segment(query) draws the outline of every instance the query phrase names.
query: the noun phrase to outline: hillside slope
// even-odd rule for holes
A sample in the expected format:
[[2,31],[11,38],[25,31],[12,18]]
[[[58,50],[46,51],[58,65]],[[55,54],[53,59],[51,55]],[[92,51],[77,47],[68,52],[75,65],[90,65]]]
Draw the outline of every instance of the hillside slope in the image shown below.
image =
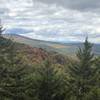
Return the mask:
[[[21,60],[28,64],[38,64],[48,59],[50,59],[52,63],[57,64],[61,64],[59,65],[65,64],[67,59],[65,58],[68,58],[64,56],[55,52],[50,52],[49,50],[49,52],[44,49],[37,47],[33,47],[29,45],[17,42],[9,41],[12,42],[14,46],[13,49],[17,51],[17,55],[19,56]],[[3,38],[5,42],[9,40],[5,38],[4,38]]]
[[[11,35],[13,36],[9,35],[3,35],[8,38],[11,37],[12,37],[13,40],[20,43],[26,44],[32,47],[42,48],[43,49],[50,52],[57,52],[61,54],[62,54],[66,55],[64,54],[72,56],[75,55],[76,50],[77,52],[78,47],[82,47],[82,44],[80,43],[60,43],[47,41],[37,40],[28,38],[23,36],[17,35]],[[100,45],[98,44],[94,44],[93,49],[94,54],[96,55],[100,55]]]

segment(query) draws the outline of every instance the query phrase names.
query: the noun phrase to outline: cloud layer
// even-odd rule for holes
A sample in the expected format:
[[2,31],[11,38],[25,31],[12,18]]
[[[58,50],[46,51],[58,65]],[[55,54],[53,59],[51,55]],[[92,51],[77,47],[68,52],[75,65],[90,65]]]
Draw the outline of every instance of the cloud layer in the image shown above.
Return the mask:
[[32,38],[44,40],[56,41],[63,42],[82,41],[84,41],[85,37],[88,35],[90,41],[96,43],[100,43],[100,12],[99,14],[100,7],[100,3],[96,0],[72,0],[0,0],[0,14],[2,21],[2,22],[6,28],[7,28],[6,33],[19,34]]
[[[96,10],[100,8],[100,1],[98,0],[36,0],[42,2],[49,4],[56,4],[60,6],[62,6],[66,8],[80,10],[95,10],[96,8]],[[33,1],[34,1],[35,0],[33,0]]]

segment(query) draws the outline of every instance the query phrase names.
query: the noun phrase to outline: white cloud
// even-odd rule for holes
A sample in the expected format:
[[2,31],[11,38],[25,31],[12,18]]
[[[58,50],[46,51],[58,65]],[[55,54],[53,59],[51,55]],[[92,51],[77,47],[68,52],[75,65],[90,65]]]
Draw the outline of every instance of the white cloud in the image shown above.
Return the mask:
[[[83,41],[84,39],[87,35],[87,32],[91,42],[100,43],[100,14],[98,13],[89,11],[81,12],[79,10],[69,9],[63,7],[59,5],[59,6],[55,4],[49,5],[48,3],[38,2],[35,1],[33,5],[32,0],[0,0],[0,15],[5,27],[9,29],[20,28],[27,30],[33,30],[33,33],[22,34],[24,35],[33,38],[45,40],[57,41]],[[80,37],[80,40],[79,39]]]

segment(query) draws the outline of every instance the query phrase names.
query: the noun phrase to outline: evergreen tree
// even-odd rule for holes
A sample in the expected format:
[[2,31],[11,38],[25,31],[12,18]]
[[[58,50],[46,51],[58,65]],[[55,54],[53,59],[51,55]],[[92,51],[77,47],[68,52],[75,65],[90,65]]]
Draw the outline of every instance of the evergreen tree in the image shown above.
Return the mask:
[[95,58],[94,62],[96,70],[97,70],[96,79],[97,79],[96,83],[97,81],[97,85],[100,89],[100,56],[96,58]]
[[95,70],[96,68],[95,80],[95,84],[92,88],[90,92],[86,97],[86,100],[100,100],[100,57],[96,57],[94,60]]
[[64,88],[65,90],[64,85],[63,76],[61,76],[57,74],[58,72],[59,71],[55,70],[55,66],[54,68],[49,61],[46,61],[41,67],[37,69],[35,79],[32,85],[33,89],[32,87],[30,91],[33,91],[34,89],[34,92],[30,92],[32,93],[29,95],[33,96],[33,94],[36,95],[37,95],[37,100],[63,100],[65,99],[65,95]]
[[75,63],[71,63],[69,67],[69,75],[70,79],[69,77],[68,82],[67,84],[69,88],[69,92],[71,96],[70,97],[71,100],[85,100],[84,98],[86,94],[88,94],[90,92],[92,88],[95,84],[95,79],[96,71],[94,67],[93,66],[93,57],[94,57],[92,53],[92,46],[93,46],[92,44],[88,42],[88,38],[86,38],[83,48],[79,48],[79,49],[76,55],[77,55],[78,60],[79,61]]
[[0,22],[0,37],[4,31],[4,29],[1,23],[1,19]]
[[[16,50],[16,43],[15,43],[9,39],[6,39],[1,36],[0,39],[0,100],[24,100],[26,99],[26,95],[25,92],[27,89],[29,82],[28,80],[27,82],[27,77],[28,73],[27,72],[27,68],[26,68],[27,66],[23,64],[24,63],[20,61],[22,60],[17,56],[18,52]],[[1,29],[0,27],[1,31],[0,31],[2,35],[2,27]]]

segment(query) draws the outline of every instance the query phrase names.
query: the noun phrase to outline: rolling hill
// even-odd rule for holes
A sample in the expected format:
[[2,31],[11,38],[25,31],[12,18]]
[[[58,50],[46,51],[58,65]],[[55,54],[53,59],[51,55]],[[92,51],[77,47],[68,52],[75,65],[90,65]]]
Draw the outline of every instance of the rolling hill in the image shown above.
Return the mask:
[[[17,55],[21,60],[23,62],[26,64],[32,65],[35,64],[39,64],[47,59],[51,59],[49,60],[54,64],[58,64],[62,65],[68,62],[69,58],[66,57],[56,52],[57,53],[53,52],[48,51],[50,52],[46,51],[48,50],[43,49],[38,46],[39,47],[33,47],[24,43],[24,44],[20,42],[15,40],[16,39],[20,39],[21,41],[22,37],[18,36],[17,37],[15,36],[9,37],[8,35],[4,35],[4,37],[0,37],[0,40],[4,42],[1,42],[2,46],[2,47],[7,48],[5,47],[9,48],[7,47],[12,47],[15,53],[16,51]],[[12,41],[11,40],[12,38],[14,40]],[[9,39],[6,38],[10,38],[10,41]],[[14,41],[15,41],[17,42],[12,42]]]
[[[60,54],[66,55],[64,54],[68,55],[72,55],[71,56],[75,55],[76,50],[77,52],[78,47],[82,47],[82,43],[61,43],[46,41],[32,39],[19,35],[14,35],[16,34],[12,35],[6,35],[8,34],[4,35],[4,37],[13,39],[15,41],[21,43],[26,44],[32,47],[41,48],[47,51],[54,52],[58,52]],[[100,55],[100,44],[94,44],[93,49],[94,54],[96,55]]]

